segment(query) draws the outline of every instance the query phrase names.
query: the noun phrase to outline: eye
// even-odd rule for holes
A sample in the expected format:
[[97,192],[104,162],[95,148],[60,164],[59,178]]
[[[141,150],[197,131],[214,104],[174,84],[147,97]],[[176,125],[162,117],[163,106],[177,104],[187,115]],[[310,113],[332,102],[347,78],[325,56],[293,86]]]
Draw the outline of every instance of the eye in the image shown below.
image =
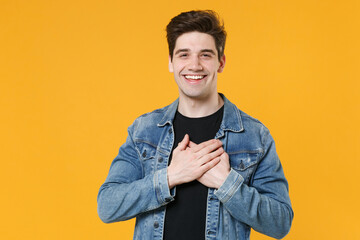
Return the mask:
[[187,57],[189,55],[187,53],[183,53],[178,56],[182,58],[184,57]]
[[211,54],[207,53],[203,53],[201,56],[204,58],[210,58],[213,56]]

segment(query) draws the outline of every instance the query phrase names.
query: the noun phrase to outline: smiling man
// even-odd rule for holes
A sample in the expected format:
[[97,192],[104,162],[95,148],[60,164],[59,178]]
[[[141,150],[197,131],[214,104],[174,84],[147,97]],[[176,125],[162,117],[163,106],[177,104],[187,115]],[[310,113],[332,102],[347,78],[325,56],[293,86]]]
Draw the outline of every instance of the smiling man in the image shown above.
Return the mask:
[[107,179],[100,189],[98,196],[98,212],[101,219],[107,223],[125,220],[136,217],[134,239],[197,239],[249,239],[251,228],[274,238],[282,238],[289,232],[293,217],[293,213],[288,192],[288,185],[279,159],[276,153],[274,141],[266,127],[258,121],[240,110],[221,94],[217,90],[218,73],[222,73],[226,61],[224,53],[226,33],[214,11],[191,11],[182,13],[171,20],[167,27],[167,38],[169,46],[169,69],[173,74],[179,90],[179,98],[168,106],[140,116],[128,129],[128,138],[120,148],[119,153],[112,163]]

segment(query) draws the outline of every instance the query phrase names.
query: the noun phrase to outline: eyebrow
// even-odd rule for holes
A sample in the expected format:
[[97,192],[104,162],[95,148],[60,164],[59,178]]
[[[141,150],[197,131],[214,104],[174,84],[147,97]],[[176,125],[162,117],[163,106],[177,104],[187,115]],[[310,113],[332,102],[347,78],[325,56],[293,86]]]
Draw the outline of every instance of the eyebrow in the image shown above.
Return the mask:
[[191,50],[189,49],[179,49],[175,52],[175,56],[176,55],[182,52],[188,52]]
[[216,55],[214,51],[211,49],[204,49],[200,51],[202,53],[207,52],[205,53],[210,53],[214,55]]
[[[176,55],[182,52],[190,52],[190,49],[186,48],[184,49],[179,49],[175,52],[175,56]],[[204,53],[204,52],[211,53],[214,55],[216,55],[214,51],[211,49],[203,49],[199,52]]]

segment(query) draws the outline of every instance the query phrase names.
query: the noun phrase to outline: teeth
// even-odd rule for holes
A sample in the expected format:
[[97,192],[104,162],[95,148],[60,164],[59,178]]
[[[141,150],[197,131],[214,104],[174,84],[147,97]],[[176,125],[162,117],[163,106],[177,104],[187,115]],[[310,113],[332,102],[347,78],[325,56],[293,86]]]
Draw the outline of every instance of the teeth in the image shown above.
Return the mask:
[[196,80],[204,78],[204,76],[202,75],[186,75],[185,78],[187,79],[191,79]]

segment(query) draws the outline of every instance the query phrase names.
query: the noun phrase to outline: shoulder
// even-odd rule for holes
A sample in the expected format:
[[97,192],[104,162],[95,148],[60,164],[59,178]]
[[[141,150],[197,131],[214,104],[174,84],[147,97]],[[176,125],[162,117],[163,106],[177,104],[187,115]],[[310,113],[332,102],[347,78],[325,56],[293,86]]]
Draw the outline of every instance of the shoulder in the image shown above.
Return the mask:
[[262,128],[267,129],[267,128],[261,121],[254,117],[246,113],[239,109],[237,110],[239,111],[243,124],[244,124],[244,128]]
[[150,130],[157,127],[159,123],[163,119],[165,115],[168,111],[171,104],[164,107],[156,109],[150,112],[145,113],[136,118],[133,123],[129,126],[129,130],[136,131],[138,131],[144,129]]
[[152,121],[156,121],[159,122],[164,116],[170,106],[171,105],[167,105],[167,106],[153,110],[153,111],[145,113],[136,118],[134,122]]
[[[227,101],[228,105],[233,107],[230,107],[232,113],[231,113],[227,115],[233,118],[238,118],[239,120],[240,128],[242,130],[236,133],[232,134],[235,137],[243,138],[245,142],[252,142],[256,145],[263,145],[270,134],[269,130],[261,121],[254,117],[243,111],[237,106],[229,101]],[[230,121],[230,122],[235,124],[238,121]]]
[[246,131],[249,133],[251,133],[258,136],[263,145],[270,133],[269,129],[259,120],[240,110],[239,109],[243,123],[245,131]]
[[261,122],[256,118],[252,116],[251,116],[243,111],[236,105],[229,100],[224,96],[223,96],[225,107],[224,117],[225,119],[225,127],[233,131],[234,132],[239,132],[237,133],[245,132],[249,133],[255,131],[262,131],[267,130],[267,129],[263,123]]
[[239,153],[244,154],[253,154],[258,157],[262,156],[266,151],[268,147],[268,143],[271,138],[269,139],[270,133],[267,127],[260,121],[256,118],[248,114],[236,107],[231,110],[235,113],[233,116],[237,115],[240,119],[241,131],[228,131],[227,150],[228,154],[235,154]]

